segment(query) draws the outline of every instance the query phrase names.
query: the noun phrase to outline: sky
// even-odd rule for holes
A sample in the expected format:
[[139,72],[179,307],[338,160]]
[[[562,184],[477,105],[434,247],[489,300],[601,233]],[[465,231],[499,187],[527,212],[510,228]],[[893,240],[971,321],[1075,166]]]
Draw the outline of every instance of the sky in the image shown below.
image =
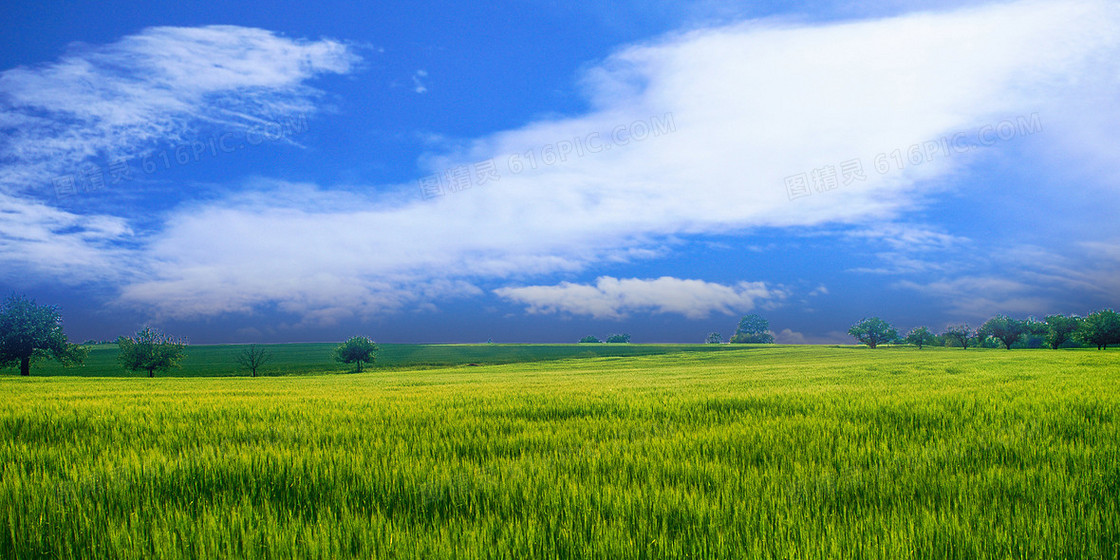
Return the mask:
[[710,331],[729,339],[741,315],[762,314],[781,343],[851,343],[847,327],[865,316],[880,316],[904,332],[918,325],[979,324],[996,313],[1022,318],[1117,307],[1120,290],[1120,96],[1120,5],[1110,0],[1024,1],[723,2],[707,1],[314,3],[16,2],[0,6],[0,288],[60,307],[70,340],[109,340],[150,325],[195,343],[334,341],[361,334],[383,343],[561,342],[625,332],[636,342],[702,342]]

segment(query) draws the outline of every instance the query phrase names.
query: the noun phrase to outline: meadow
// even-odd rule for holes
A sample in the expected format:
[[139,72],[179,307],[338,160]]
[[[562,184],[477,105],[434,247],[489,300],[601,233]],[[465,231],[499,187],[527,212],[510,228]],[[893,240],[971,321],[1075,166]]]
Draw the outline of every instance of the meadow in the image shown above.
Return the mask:
[[[670,352],[713,352],[735,350],[728,345],[677,344],[380,344],[375,366],[382,369],[415,369],[475,364],[484,365],[519,363],[576,358],[637,356],[663,354]],[[295,343],[268,345],[267,350],[273,357],[261,370],[260,375],[283,375],[347,373],[353,370],[353,366],[336,362],[333,355],[338,343]],[[185,377],[242,376],[249,374],[237,363],[237,357],[246,345],[202,345],[187,347],[181,367],[162,372],[160,376]],[[43,376],[139,377],[147,374],[124,370],[117,361],[118,348],[116,344],[88,345],[90,353],[83,365],[67,367],[53,361],[37,362],[32,375]]]
[[338,375],[340,366],[276,368],[301,375],[191,377],[190,363],[176,377],[103,377],[63,375],[0,376],[0,558],[984,558],[1119,558],[1120,546],[1120,352],[1088,350],[987,350],[781,346],[720,347],[719,352],[630,344],[632,355],[588,356],[581,345],[533,361],[445,366],[489,352],[496,363],[501,349],[482,346],[455,350],[415,348],[410,358],[359,374]]

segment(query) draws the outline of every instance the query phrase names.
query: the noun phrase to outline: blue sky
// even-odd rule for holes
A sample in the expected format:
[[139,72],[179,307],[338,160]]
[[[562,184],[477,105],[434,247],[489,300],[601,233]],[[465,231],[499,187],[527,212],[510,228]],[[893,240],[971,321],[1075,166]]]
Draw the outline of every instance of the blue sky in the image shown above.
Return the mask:
[[982,321],[997,312],[1023,317],[1115,307],[1120,286],[1120,193],[1116,178],[1120,109],[1120,6],[1108,1],[906,2],[541,2],[520,0],[489,3],[316,4],[312,7],[240,4],[6,2],[0,22],[0,288],[61,306],[71,339],[110,339],[149,323],[196,343],[328,341],[362,333],[382,342],[570,342],[586,334],[632,333],[636,342],[701,342],[711,330],[730,336],[739,317],[752,311],[768,317],[779,342],[845,343],[847,326],[865,316],[878,315],[902,328]]

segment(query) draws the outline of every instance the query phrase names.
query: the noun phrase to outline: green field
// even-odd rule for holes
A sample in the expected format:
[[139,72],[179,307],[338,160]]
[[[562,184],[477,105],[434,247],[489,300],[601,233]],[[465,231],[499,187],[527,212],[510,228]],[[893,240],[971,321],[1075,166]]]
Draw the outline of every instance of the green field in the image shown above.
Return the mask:
[[485,362],[503,347],[419,347],[395,364],[386,346],[386,368],[349,376],[314,372],[344,370],[308,348],[290,345],[306,361],[276,370],[312,374],[259,377],[187,377],[191,372],[229,375],[231,366],[188,363],[177,378],[0,375],[0,558],[1059,558],[1120,558],[1120,351],[1030,351],[832,347],[739,347],[703,352],[632,344],[633,356],[581,357],[585,346],[557,346],[552,360],[435,368],[439,360]]
[[[735,350],[729,345],[677,344],[436,344],[429,345],[405,344],[381,344],[374,368],[413,369],[475,364],[490,365],[579,358],[637,356],[682,352],[710,352]],[[259,375],[274,375],[344,373],[352,371],[354,367],[334,361],[335,343],[270,344],[267,349],[274,357],[261,371]],[[237,356],[245,345],[187,346],[182,367],[158,374],[162,376],[189,377],[237,376],[247,375],[246,371],[238,366]],[[115,343],[90,346],[90,354],[83,366],[65,367],[53,361],[39,362],[33,366],[33,376],[56,375],[102,377],[127,376],[147,376],[144,372],[131,372],[123,369],[117,361],[118,347]]]

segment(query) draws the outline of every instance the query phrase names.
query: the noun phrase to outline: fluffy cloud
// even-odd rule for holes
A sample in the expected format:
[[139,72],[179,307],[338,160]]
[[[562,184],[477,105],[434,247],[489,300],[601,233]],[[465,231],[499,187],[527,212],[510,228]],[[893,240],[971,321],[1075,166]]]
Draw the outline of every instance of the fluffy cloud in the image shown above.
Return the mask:
[[[938,182],[1001,150],[972,140],[962,153],[924,152],[921,163],[876,171],[875,156],[964,132],[969,139],[985,126],[1036,113],[1045,115],[1048,133],[1083,122],[1090,108],[1069,101],[1116,91],[1117,74],[1100,71],[1100,62],[1120,58],[1120,7],[1103,0],[1069,2],[1011,2],[942,13],[824,24],[793,24],[753,21],[695,31],[620,50],[582,76],[592,110],[580,117],[544,120],[463,143],[422,159],[431,174],[493,160],[501,179],[430,200],[419,200],[417,185],[382,186],[374,195],[344,194],[319,185],[257,184],[254,193],[181,204],[133,252],[141,272],[122,289],[121,302],[176,316],[210,315],[274,305],[296,313],[338,315],[480,293],[475,284],[582,270],[606,261],[624,261],[659,252],[683,236],[748,231],[752,228],[857,224],[898,217],[944,187]],[[318,73],[350,71],[354,55],[340,43],[291,41],[260,30],[209,27],[201,30],[154,30],[47,68],[9,71],[0,86],[21,104],[31,104],[30,92],[44,90],[54,106],[70,107],[95,146],[110,146],[121,133],[139,145],[161,135],[175,135],[174,124],[243,118],[266,105],[298,110],[310,106],[316,95],[303,82]],[[720,286],[696,280],[609,280],[606,284],[512,287],[498,291],[539,311],[557,310],[607,317],[634,311],[724,313],[762,298],[751,286]],[[74,145],[61,117],[39,123],[32,107],[2,121],[6,131],[25,120],[44,132],[33,142],[13,141],[9,146],[34,146],[32,164],[55,145]],[[858,160],[863,174],[838,183],[838,189],[791,199],[790,178],[821,179],[832,166]],[[94,93],[77,100],[49,87],[93,68]],[[563,161],[515,169],[511,154],[559,152],[570,145]],[[634,282],[635,299],[611,295],[611,283]],[[99,79],[116,63],[135,69],[107,81]],[[140,53],[141,65],[124,65],[120,53]],[[916,237],[924,243],[955,243],[951,236]],[[124,100],[122,116],[102,99]],[[694,282],[694,296],[681,295],[681,283]],[[212,50],[196,61],[189,53],[201,46]],[[1054,152],[1076,152],[1073,144],[1047,147]],[[591,151],[592,138],[611,148]],[[639,134],[661,124],[660,134]],[[148,130],[146,123],[173,123]],[[130,97],[136,83],[144,94]]]
[[0,158],[6,162],[0,169],[0,247],[0,262],[70,281],[127,278],[128,272],[149,269],[156,264],[135,251],[136,240],[128,216],[78,214],[52,207],[54,176],[79,174],[85,165],[140,155],[160,145],[179,142],[208,129],[239,131],[316,111],[319,93],[304,82],[323,73],[348,73],[359,60],[346,45],[330,40],[310,41],[288,39],[265,30],[228,26],[194,28],[158,27],[104,46],[76,46],[57,62],[35,67],[19,67],[0,73]]
[[71,53],[46,66],[13,68],[0,74],[0,153],[17,161],[0,171],[0,185],[23,187],[45,186],[52,173],[70,169],[86,158],[105,155],[130,156],[151,148],[153,144],[175,142],[205,126],[242,129],[296,113],[315,111],[318,92],[304,83],[322,73],[347,73],[359,59],[343,44],[329,40],[315,42],[289,39],[264,30],[231,26],[212,26],[199,28],[160,27],[147,29],[113,44],[97,47],[74,47]]
[[85,216],[61,210],[38,202],[26,200],[0,192],[0,262],[15,262],[52,277],[62,284],[79,284],[85,282],[124,282],[130,280],[131,271],[135,270],[135,255],[114,243],[130,238],[132,232],[126,220],[109,216]]
[[663,277],[655,279],[618,279],[605,276],[597,279],[594,285],[564,282],[554,286],[533,286],[500,288],[494,292],[504,298],[527,305],[529,313],[569,313],[575,315],[587,315],[599,319],[621,319],[634,312],[675,313],[693,319],[706,318],[714,312],[731,315],[749,311],[761,303],[774,303],[787,296],[781,288],[772,288],[761,282],[744,282],[731,286],[697,280]]
[[808,344],[809,342],[804,334],[787,328],[779,332],[774,334],[775,342],[779,344]]
[[[1104,52],[1117,52],[1120,36],[1107,32],[1120,22],[1116,5],[1086,0],[1072,3],[1019,2],[953,12],[821,25],[792,25],[752,22],[701,30],[622,50],[587,72],[584,81],[595,109],[582,117],[542,121],[473,141],[424,158],[432,173],[492,159],[501,179],[425,202],[373,197],[334,209],[305,209],[333,196],[325,189],[311,186],[300,204],[263,202],[252,207],[225,200],[176,213],[147,249],[166,266],[125,291],[125,301],[159,305],[172,295],[193,315],[285,301],[312,308],[354,298],[376,305],[390,292],[409,300],[408,286],[432,279],[472,281],[582,270],[604,260],[625,260],[652,248],[656,252],[667,237],[759,228],[866,222],[898,216],[935,191],[932,182],[999,150],[973,141],[967,153],[925,157],[921,163],[879,174],[874,167],[875,155],[963,132],[973,137],[983,126],[1061,106],[1067,98],[1115,84],[1092,64]],[[862,163],[864,177],[832,191],[790,200],[786,178],[854,159]],[[552,164],[512,169],[510,155],[581,143],[586,148]],[[654,120],[672,127],[592,153],[586,149],[593,137],[605,144]],[[954,243],[952,236],[920,234],[917,242]],[[601,303],[602,309],[580,311],[610,315],[613,306]],[[559,291],[570,296],[578,285]]]

